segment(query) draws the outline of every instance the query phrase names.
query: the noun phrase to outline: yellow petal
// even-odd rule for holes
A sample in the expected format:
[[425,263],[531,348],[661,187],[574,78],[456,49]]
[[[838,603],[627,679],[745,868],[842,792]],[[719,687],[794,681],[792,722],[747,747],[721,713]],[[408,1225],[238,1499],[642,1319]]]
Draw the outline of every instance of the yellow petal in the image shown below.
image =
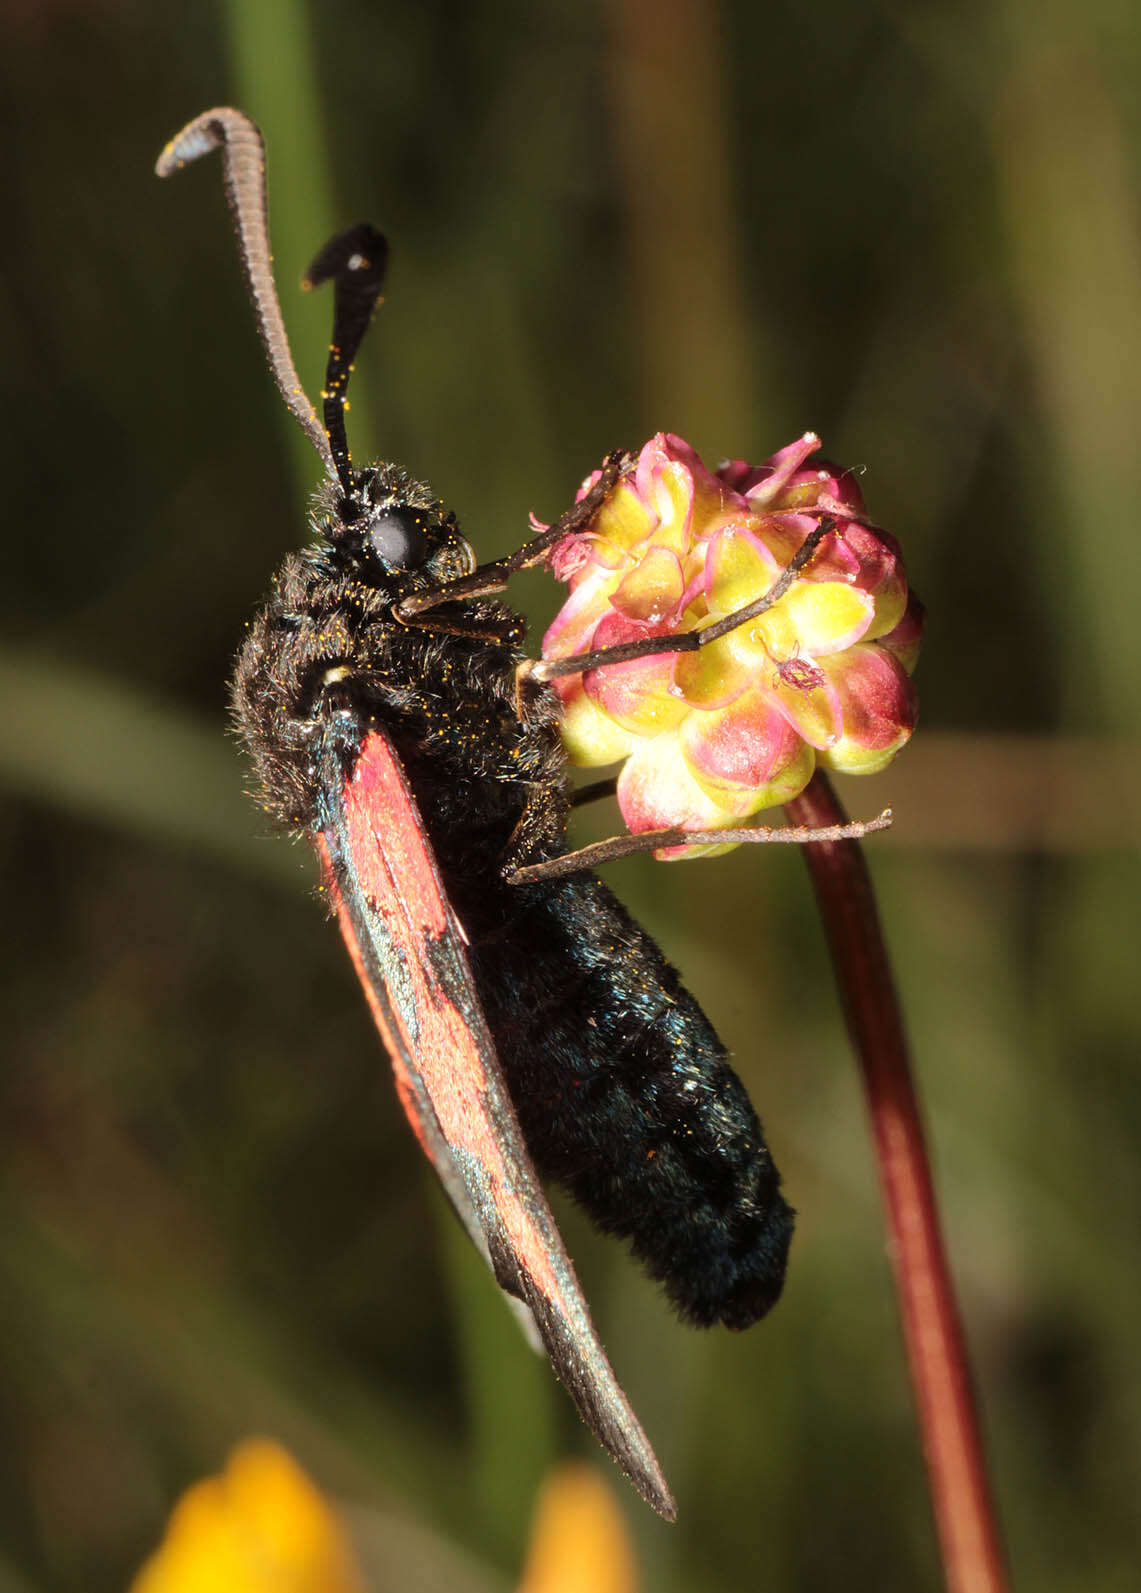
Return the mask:
[[779,661],[805,654],[814,656],[843,650],[861,638],[874,617],[875,603],[871,595],[845,582],[821,582],[797,581],[774,608],[761,616],[757,624],[773,657]]
[[827,677],[807,663],[803,671],[787,671],[785,677],[775,670],[764,683],[772,701],[804,740],[820,751],[837,742],[841,733],[841,707],[835,688]]
[[681,462],[672,460],[655,467],[652,473],[649,496],[651,505],[657,516],[658,523],[653,536],[654,542],[679,554],[683,553],[691,537],[693,493],[693,481],[689,470]]
[[560,726],[564,746],[570,763],[582,767],[597,767],[616,762],[627,756],[636,742],[636,738],[599,707],[584,691],[578,681],[573,688],[559,687],[563,703],[563,712]]
[[519,1593],[637,1593],[638,1581],[635,1561],[624,1519],[611,1491],[594,1470],[583,1465],[568,1464],[558,1468],[540,1492],[530,1545]]
[[676,554],[665,548],[655,545],[650,547],[643,558],[627,572],[612,594],[611,601],[614,608],[629,619],[650,624],[657,624],[675,612],[684,590],[681,564]]
[[320,1492],[286,1452],[271,1441],[256,1439],[241,1444],[231,1455],[224,1475],[192,1485],[173,1510],[163,1542],[132,1584],[131,1593],[366,1593],[342,1530]]
[[623,478],[608,498],[589,528],[593,534],[626,553],[637,547],[649,537],[656,527],[656,517],[651,507],[647,505],[628,478]]
[[875,749],[862,748],[852,740],[842,739],[831,748],[823,750],[817,755],[820,766],[845,774],[876,774],[886,768],[909,738],[909,732],[901,732],[898,744],[890,747]]
[[[654,829],[679,828],[702,830],[730,828],[742,822],[750,808],[750,793],[741,790],[714,796],[704,789],[689,769],[677,735],[668,733],[639,743],[618,776],[617,800],[627,826],[634,834]],[[675,860],[690,854],[690,848],[674,848],[654,854],[661,859]],[[713,856],[734,849],[730,843],[716,847],[702,848],[702,855]]]
[[875,613],[861,640],[868,641],[880,638],[892,632],[899,624],[906,613],[909,595],[906,581],[901,572],[897,578],[881,586],[872,594],[875,602]]
[[689,704],[704,709],[715,709],[730,703],[753,684],[770,664],[767,652],[755,644],[750,631],[743,627],[697,651],[677,655],[673,670],[674,683]]
[[708,595],[710,613],[717,617],[725,616],[754,602],[770,588],[779,573],[776,563],[762,542],[741,528],[730,526],[715,536],[708,555],[709,582]]

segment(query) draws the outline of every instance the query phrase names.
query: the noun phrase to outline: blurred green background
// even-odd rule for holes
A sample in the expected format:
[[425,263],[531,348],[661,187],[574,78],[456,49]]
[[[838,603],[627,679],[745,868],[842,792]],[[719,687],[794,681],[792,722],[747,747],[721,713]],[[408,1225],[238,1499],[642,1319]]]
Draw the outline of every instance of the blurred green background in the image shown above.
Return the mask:
[[[535,1483],[555,1455],[594,1448],[453,1227],[406,1128],[340,940],[315,902],[304,850],[267,837],[225,727],[225,679],[243,627],[283,552],[298,543],[317,464],[271,389],[238,275],[215,162],[161,186],[150,173],[161,143],[199,109],[232,100],[264,126],[279,279],[299,369],[318,388],[330,306],[292,287],[332,229],[368,216],[392,237],[388,300],[359,364],[351,426],[358,458],[382,452],[432,482],[488,557],[523,540],[528,510],[552,519],[606,449],[672,428],[707,454],[760,458],[812,426],[833,458],[862,467],[871,512],[900,536],[929,614],[917,742],[885,777],[841,791],[859,813],[893,801],[901,821],[872,857],[909,1016],[1017,1586],[1113,1593],[1137,1587],[1141,1428],[1137,1022],[1141,422],[1141,20],[1123,0],[870,5],[621,0],[601,4],[373,0],[161,8],[131,0],[10,0],[0,10],[5,151],[2,327],[6,519],[0,685],[6,923],[0,1122],[0,1591],[124,1589],[178,1491],[249,1431],[276,1435],[353,1514],[377,1588],[506,1588],[518,1567]],[[914,1590],[938,1580],[861,1101],[800,859],[745,851],[708,864],[615,866],[611,879],[680,963],[738,1057],[801,1215],[787,1291],[773,1318],[741,1337],[683,1330],[624,1255],[559,1205],[604,1337],[677,1491],[681,1521],[665,1528],[618,1481],[652,1589]],[[553,611],[553,583],[529,576],[520,596],[538,623]]]

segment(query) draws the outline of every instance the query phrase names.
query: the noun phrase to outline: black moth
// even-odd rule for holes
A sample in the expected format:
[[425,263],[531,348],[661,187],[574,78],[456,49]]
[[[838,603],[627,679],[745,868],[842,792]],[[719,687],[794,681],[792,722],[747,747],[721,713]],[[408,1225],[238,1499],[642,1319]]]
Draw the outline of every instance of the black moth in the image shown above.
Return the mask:
[[[523,1301],[581,1412],[648,1501],[671,1519],[675,1508],[654,1456],[608,1365],[534,1171],[565,1186],[602,1230],[624,1237],[688,1322],[746,1328],[770,1309],[781,1291],[793,1220],[755,1113],[708,1020],[650,937],[564,844],[571,796],[560,740],[552,674],[697,645],[693,634],[538,667],[523,658],[523,620],[494,596],[512,571],[539,560],[558,537],[586,525],[629,461],[613,455],[589,497],[512,558],[480,569],[452,514],[397,467],[350,465],[342,409],[350,365],[378,299],[386,249],[381,235],[362,225],[332,242],[313,264],[309,280],[336,282],[335,324],[321,429],[293,367],[270,271],[261,133],[242,113],[222,107],[197,117],[165,149],[156,168],[163,176],[219,145],[245,275],[276,384],[326,466],[312,521],[316,542],[286,559],[240,653],[233,684],[233,709],[270,813],[318,846],[331,899],[395,1068],[403,1104],[459,1213],[507,1291]],[[832,526],[824,520],[762,603],[729,619],[739,624],[784,593]],[[616,841],[604,855],[668,843],[662,835]]]

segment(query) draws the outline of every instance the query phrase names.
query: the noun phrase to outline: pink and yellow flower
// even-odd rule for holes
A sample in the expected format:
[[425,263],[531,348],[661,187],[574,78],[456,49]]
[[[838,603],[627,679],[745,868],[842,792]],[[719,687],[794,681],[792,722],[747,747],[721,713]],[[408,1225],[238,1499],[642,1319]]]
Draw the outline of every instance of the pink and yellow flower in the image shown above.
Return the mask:
[[695,652],[659,654],[555,680],[564,708],[563,735],[571,761],[589,767],[626,760],[618,779],[618,805],[633,832],[679,827],[697,830],[741,827],[754,813],[799,795],[817,767],[865,774],[883,768],[909,737],[916,721],[915,695],[910,681],[922,630],[922,607],[909,590],[897,542],[870,524],[853,474],[806,462],[821,444],[810,432],[759,466],[732,460],[711,473],[684,440],[665,433],[650,439],[588,528],[556,543],[548,560],[570,593],[543,640],[544,658],[559,659],[647,638],[703,629],[766,594],[823,516],[835,522],[803,573],[773,607]]

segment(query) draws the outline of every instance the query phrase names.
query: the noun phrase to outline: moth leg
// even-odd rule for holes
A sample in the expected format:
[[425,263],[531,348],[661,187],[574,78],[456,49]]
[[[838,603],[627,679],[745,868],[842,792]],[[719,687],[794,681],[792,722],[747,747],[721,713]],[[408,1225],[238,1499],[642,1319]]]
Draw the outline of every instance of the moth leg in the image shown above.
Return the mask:
[[[564,835],[567,813],[562,804],[552,801],[549,789],[537,785],[532,790],[499,858],[499,874],[509,884],[525,884],[586,870],[593,866],[591,859],[566,868],[568,858],[579,859],[580,851],[550,857],[548,853],[559,848]],[[570,796],[570,806],[580,805],[593,799],[612,795],[616,789],[616,779],[595,782]]]
[[760,844],[807,844],[856,840],[891,827],[893,811],[888,807],[873,819],[817,828],[809,826],[779,826],[697,831],[676,828],[615,837],[583,847],[555,858],[505,867],[504,877],[509,884],[520,885],[546,881],[589,870],[627,856],[681,846],[751,843]]
[[618,664],[660,654],[696,652],[772,608],[783,597],[809,564],[826,536],[836,529],[836,522],[831,516],[823,516],[770,589],[762,596],[701,630],[676,633],[608,647],[559,659],[526,660],[519,668],[531,681],[546,682],[613,664]]
[[407,617],[401,614],[398,605],[393,611],[399,621],[408,627],[436,634],[455,636],[510,647],[520,647],[525,635],[525,627],[522,621],[514,617],[501,623],[482,617],[471,616],[461,609],[455,612],[416,614]]
[[[561,804],[552,803],[545,788],[537,787],[525,807],[500,857],[500,873],[510,883],[525,882],[516,878],[520,871],[535,867],[546,868],[539,855],[549,842],[561,840],[565,823],[565,810]],[[582,806],[592,801],[614,796],[618,782],[612,777],[580,787],[569,795],[570,808]],[[528,872],[527,879],[546,877],[542,873],[533,877]]]
[[[536,879],[545,878],[542,855],[558,845],[565,818],[565,810],[559,805],[551,802],[548,794],[537,791],[525,807],[500,855],[499,874],[507,883],[531,883]],[[537,874],[531,874],[535,868],[541,871]]]
[[624,450],[614,450],[604,461],[598,482],[556,522],[511,554],[481,566],[471,573],[440,584],[436,589],[407,595],[395,608],[397,618],[406,622],[443,603],[494,594],[505,589],[512,574],[539,563],[553,545],[566,536],[583,531],[595,517],[623,474],[634,462],[633,456]]
[[615,796],[617,789],[617,777],[608,777],[577,788],[571,794],[570,801],[573,809],[597,800]]
[[[825,515],[807,537],[788,565],[767,593],[702,630],[676,633],[596,650],[559,659],[524,659],[516,668],[516,714],[524,721],[528,712],[528,687],[612,664],[618,664],[654,655],[697,651],[773,607],[787,592],[810,562],[825,537],[835,529],[835,520]],[[603,485],[601,479],[594,490]]]

